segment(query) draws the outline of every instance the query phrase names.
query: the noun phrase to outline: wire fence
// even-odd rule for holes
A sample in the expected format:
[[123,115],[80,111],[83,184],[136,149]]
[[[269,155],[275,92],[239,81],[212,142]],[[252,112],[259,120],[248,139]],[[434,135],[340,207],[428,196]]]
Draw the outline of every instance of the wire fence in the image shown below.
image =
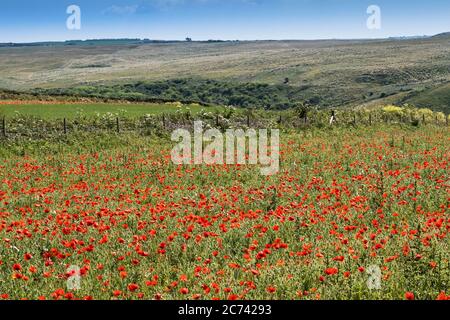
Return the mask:
[[109,132],[119,134],[134,132],[141,135],[159,135],[171,132],[176,129],[193,129],[194,121],[202,121],[205,127],[216,128],[223,131],[228,129],[247,128],[268,128],[293,129],[322,128],[332,126],[373,126],[383,124],[399,124],[415,126],[426,125],[449,126],[449,116],[433,112],[421,113],[420,110],[408,113],[391,114],[380,112],[323,111],[307,112],[300,115],[294,112],[276,113],[252,112],[231,114],[221,113],[201,113],[196,115],[175,113],[165,113],[157,115],[147,115],[137,118],[133,118],[109,114],[101,116],[56,119],[52,120],[29,116],[1,117],[1,136],[2,140],[31,139],[44,139],[63,136],[76,132],[94,133],[99,132]]

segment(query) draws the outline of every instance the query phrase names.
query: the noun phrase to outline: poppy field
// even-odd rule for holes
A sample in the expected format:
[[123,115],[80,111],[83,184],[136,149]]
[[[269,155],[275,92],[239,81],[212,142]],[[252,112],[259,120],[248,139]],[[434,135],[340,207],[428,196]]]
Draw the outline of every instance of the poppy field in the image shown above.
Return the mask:
[[[405,299],[430,300],[450,298],[450,186],[449,182],[450,136],[448,127],[428,126],[397,126],[295,130],[281,132],[280,172],[272,176],[261,176],[256,165],[174,165],[170,158],[171,142],[161,138],[140,137],[132,134],[111,137],[111,146],[96,144],[95,138],[75,144],[57,144],[20,155],[2,153],[0,179],[0,299],[147,299],[166,300],[195,299],[285,299],[289,300],[348,299]],[[68,286],[76,277],[77,287]]]

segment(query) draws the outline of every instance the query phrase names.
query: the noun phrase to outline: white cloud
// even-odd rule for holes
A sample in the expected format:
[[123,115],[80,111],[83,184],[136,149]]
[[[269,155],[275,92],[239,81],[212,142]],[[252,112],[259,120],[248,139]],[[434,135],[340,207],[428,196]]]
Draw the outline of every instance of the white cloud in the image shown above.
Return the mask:
[[127,15],[136,13],[139,7],[139,5],[127,5],[123,6],[113,5],[103,11],[103,13],[110,13],[122,15]]

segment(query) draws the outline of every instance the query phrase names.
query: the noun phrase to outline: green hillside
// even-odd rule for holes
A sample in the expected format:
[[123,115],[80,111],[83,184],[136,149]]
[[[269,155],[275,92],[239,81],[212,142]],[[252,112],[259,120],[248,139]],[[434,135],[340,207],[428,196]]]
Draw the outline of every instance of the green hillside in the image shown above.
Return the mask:
[[430,89],[426,89],[420,92],[405,100],[406,103],[412,104],[418,107],[426,108],[425,107],[432,109],[436,111],[441,111],[450,114],[450,83]]

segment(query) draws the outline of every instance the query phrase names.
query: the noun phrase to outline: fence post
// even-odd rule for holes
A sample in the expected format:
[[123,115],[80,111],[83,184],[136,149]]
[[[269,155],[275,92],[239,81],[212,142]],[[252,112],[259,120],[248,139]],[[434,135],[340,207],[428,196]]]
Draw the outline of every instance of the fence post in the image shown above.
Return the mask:
[[216,114],[216,127],[219,127],[220,123],[219,125],[219,116],[220,115]]
[[2,132],[4,137],[6,137],[6,121],[5,117],[3,117],[2,122]]
[[64,134],[67,134],[67,130],[66,119],[65,117],[63,120],[63,126]]
[[372,124],[372,115],[373,114],[369,113],[369,126],[373,125]]
[[163,128],[165,128],[166,127],[165,114],[164,112],[162,115],[162,120]]
[[356,127],[357,122],[356,121],[356,115],[357,114],[353,113],[353,123]]
[[247,127],[250,127],[250,116],[251,115],[247,114]]
[[331,114],[330,123],[329,121],[330,125],[333,125],[336,121],[336,114],[335,110],[331,110]]
[[116,121],[116,129],[117,133],[120,133],[120,126],[119,119],[117,116]]
[[425,115],[424,113],[422,119],[423,117],[423,124],[426,124],[426,120]]
[[278,123],[279,121],[279,124],[282,124],[282,116],[280,113],[279,119]]

